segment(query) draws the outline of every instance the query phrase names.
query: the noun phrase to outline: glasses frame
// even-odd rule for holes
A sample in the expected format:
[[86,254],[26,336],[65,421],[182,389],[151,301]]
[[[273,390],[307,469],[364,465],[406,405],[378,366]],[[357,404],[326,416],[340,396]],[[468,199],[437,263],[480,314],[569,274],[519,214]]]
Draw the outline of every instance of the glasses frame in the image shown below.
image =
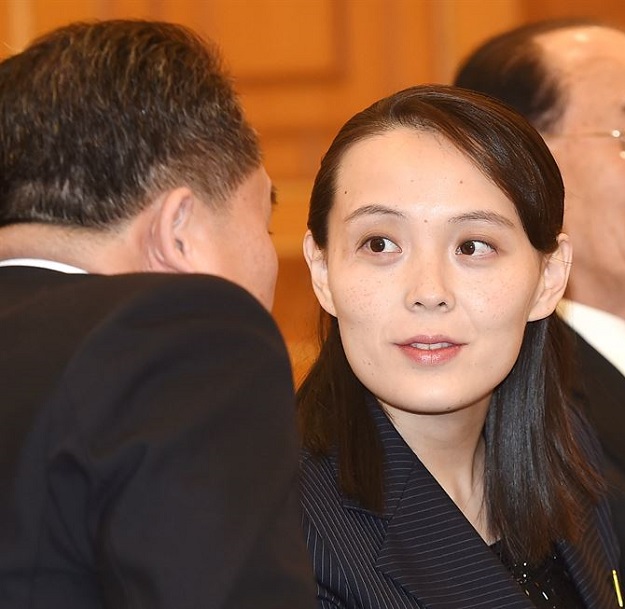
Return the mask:
[[615,129],[610,131],[586,132],[557,134],[546,134],[546,136],[557,138],[571,138],[604,137],[609,137],[618,140],[620,144],[622,153],[625,153],[625,131]]

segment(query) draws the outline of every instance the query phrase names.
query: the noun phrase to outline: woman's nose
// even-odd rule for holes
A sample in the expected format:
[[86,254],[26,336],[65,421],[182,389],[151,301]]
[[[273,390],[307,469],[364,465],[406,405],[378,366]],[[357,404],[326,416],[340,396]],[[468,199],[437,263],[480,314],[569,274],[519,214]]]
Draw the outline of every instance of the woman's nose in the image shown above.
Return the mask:
[[441,261],[423,260],[419,264],[413,265],[406,297],[406,305],[411,309],[415,308],[426,310],[447,310],[453,308],[455,301],[451,287],[451,278],[445,264]]

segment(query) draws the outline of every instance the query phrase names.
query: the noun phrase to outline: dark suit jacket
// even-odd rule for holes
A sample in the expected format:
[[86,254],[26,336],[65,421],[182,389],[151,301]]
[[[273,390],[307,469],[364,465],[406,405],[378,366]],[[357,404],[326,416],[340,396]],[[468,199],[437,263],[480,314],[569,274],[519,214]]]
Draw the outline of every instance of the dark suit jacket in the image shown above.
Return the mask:
[[578,334],[573,332],[577,347],[577,357],[576,392],[586,409],[588,415],[595,427],[607,459],[607,475],[610,493],[610,502],[617,535],[622,549],[620,569],[621,574],[625,579],[625,438],[623,434],[625,427],[625,376],[589,344]]
[[249,294],[224,280],[202,276],[134,275],[119,276],[65,275],[44,269],[0,268],[0,602],[1,609],[173,608],[309,608],[314,605],[314,586],[301,531],[296,479],[298,452],[294,423],[291,373],[286,350],[273,320]]
[[[340,495],[337,484],[337,463],[332,457],[318,460],[305,455],[302,465],[303,522],[308,547],[312,557],[318,583],[318,607],[325,609],[337,608],[346,609],[532,609],[533,605],[494,553],[485,543],[404,441],[381,410],[377,408],[374,412],[386,459],[385,511],[381,518]],[[603,506],[595,512],[589,509],[592,527],[584,533],[583,542],[577,548],[563,542],[558,548],[576,585],[589,609],[607,609],[618,606],[611,575],[618,553],[613,537],[607,509]]]

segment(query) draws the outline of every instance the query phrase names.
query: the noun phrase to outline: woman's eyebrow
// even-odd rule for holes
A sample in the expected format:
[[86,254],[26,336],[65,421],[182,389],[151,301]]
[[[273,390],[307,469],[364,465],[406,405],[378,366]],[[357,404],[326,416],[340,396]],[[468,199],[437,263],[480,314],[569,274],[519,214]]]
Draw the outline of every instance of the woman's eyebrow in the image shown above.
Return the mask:
[[371,204],[359,208],[350,213],[345,220],[346,223],[351,222],[361,217],[371,215],[388,215],[404,219],[406,216],[399,210],[379,204]]
[[[449,218],[448,222],[454,224],[469,222],[483,222],[508,228],[515,228],[515,223],[505,216],[493,211],[479,210],[463,213]],[[346,217],[345,222],[348,223],[365,216],[377,215],[386,216],[391,216],[403,219],[407,217],[404,213],[394,208],[379,204],[373,204],[360,207],[352,212]]]
[[449,219],[449,223],[457,224],[460,223],[477,221],[502,226],[508,228],[514,228],[515,224],[508,218],[496,212],[477,210],[475,211],[469,212],[454,216]]

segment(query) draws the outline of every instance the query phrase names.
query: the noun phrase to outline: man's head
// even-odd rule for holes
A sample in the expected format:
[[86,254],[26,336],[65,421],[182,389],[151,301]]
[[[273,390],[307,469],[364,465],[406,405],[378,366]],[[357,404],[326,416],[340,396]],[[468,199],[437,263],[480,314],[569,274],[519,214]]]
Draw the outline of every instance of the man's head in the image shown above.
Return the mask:
[[256,134],[247,122],[228,76],[223,71],[217,49],[184,27],[163,23],[132,21],[71,24],[35,40],[25,51],[0,62],[0,224],[3,236],[12,234],[10,229],[27,226],[44,227],[50,235],[60,228],[71,245],[73,239],[89,234],[93,243],[106,242],[108,235],[124,235],[124,264],[93,264],[95,271],[145,270],[216,273],[241,284],[270,306],[277,267],[275,253],[267,231],[271,207],[271,185],[264,171]]
[[575,253],[569,295],[572,299],[625,317],[625,137],[619,134],[625,131],[625,31],[584,20],[560,20],[528,25],[495,37],[476,50],[459,69],[454,84],[487,93],[504,101],[526,116],[542,134],[549,145],[562,172],[566,190],[564,230],[571,235]]

